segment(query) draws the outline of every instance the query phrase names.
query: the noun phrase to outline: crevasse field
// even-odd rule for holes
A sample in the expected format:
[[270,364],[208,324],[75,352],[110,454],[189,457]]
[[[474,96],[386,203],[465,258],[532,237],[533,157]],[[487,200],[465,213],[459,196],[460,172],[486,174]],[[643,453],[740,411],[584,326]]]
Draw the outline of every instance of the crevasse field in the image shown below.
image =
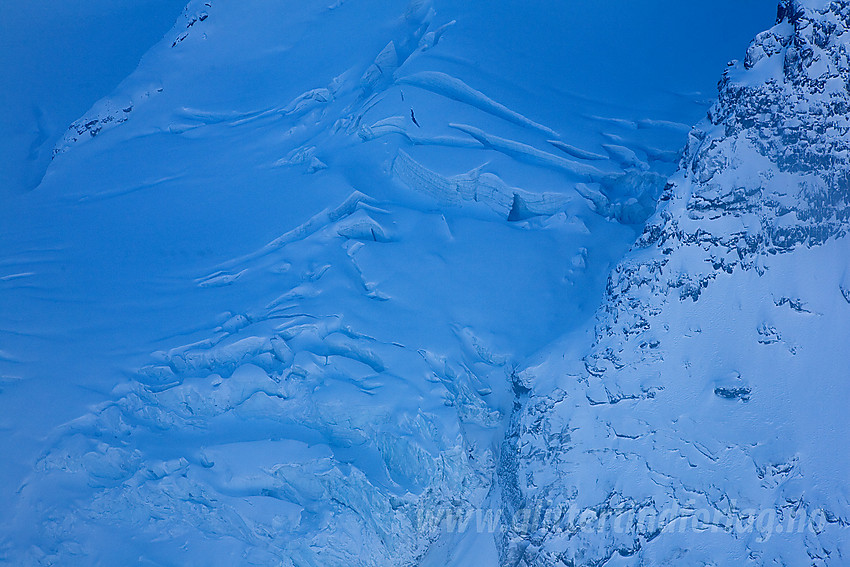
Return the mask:
[[12,565],[307,566],[850,566],[850,415],[850,239],[850,1],[792,0],[775,1],[565,0],[130,0],[0,1],[0,545],[0,563]]

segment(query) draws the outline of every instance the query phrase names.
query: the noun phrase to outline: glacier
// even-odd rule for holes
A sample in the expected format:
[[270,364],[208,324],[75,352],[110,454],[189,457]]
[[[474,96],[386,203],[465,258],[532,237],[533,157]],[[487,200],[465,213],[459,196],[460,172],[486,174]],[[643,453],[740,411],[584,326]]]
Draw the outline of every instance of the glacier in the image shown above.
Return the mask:
[[[191,0],[186,6],[154,1],[139,4],[137,35],[122,38],[123,81],[103,74],[94,89],[34,102],[54,110],[8,136],[7,204],[0,212],[0,504],[0,563],[15,565],[551,566],[604,565],[843,565],[850,554],[845,355],[850,307],[847,161],[850,3],[820,0],[736,3],[590,2],[324,0],[284,3]],[[25,119],[10,105],[7,122]]]

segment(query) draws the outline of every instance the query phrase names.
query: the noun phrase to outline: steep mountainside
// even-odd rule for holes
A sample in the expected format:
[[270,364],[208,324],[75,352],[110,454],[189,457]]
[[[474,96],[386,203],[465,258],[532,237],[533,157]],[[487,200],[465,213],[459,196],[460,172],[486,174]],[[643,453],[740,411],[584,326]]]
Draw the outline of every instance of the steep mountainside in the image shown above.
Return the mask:
[[850,329],[850,186],[848,105],[850,101],[850,3],[794,0],[781,4],[777,26],[755,38],[743,62],[731,65],[720,82],[720,95],[705,121],[692,131],[681,169],[666,187],[660,208],[633,249],[611,275],[589,352],[573,344],[548,356],[517,378],[520,393],[502,461],[506,515],[519,519],[505,536],[502,565],[843,565],[850,561],[850,494],[847,483],[850,380],[847,348]]

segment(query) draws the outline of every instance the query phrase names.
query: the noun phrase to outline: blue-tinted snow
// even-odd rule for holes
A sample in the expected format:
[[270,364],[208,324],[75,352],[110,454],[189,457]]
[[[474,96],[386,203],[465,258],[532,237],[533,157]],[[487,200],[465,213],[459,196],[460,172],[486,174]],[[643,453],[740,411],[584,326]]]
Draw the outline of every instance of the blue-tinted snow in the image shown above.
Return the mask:
[[32,189],[39,183],[50,162],[54,145],[70,124],[100,98],[106,95],[136,67],[142,55],[172,27],[183,6],[182,0],[91,0],[24,2],[5,0],[0,3],[0,70],[3,86],[0,93],[0,196]]
[[[493,459],[510,409],[509,370],[563,334],[580,328],[596,307],[609,271],[633,240],[642,210],[628,199],[650,199],[674,168],[689,126],[703,116],[725,61],[741,54],[752,35],[773,23],[773,3],[577,2],[418,2],[350,1],[272,5],[261,2],[192,2],[132,75],[90,110],[85,108],[120,78],[97,72],[97,84],[65,83],[67,68],[84,77],[93,69],[69,56],[51,80],[34,77],[2,91],[18,107],[30,99],[73,127],[62,138],[54,121],[44,128],[32,163],[12,157],[13,187],[31,186],[55,149],[57,154],[34,192],[10,197],[0,216],[0,389],[0,446],[5,456],[0,503],[17,518],[0,537],[0,556],[23,561],[170,562],[206,564],[312,555],[324,545],[344,561],[345,529],[369,530],[375,557],[399,562],[425,549],[402,521],[383,542],[371,522],[389,521],[399,497],[441,505],[455,496],[481,504],[491,480],[452,478],[487,469],[470,461]],[[142,31],[96,64],[126,74],[174,5],[146,3]],[[25,77],[20,62],[45,52],[4,47],[3,72]],[[375,505],[341,510],[314,494],[333,489],[338,499],[364,493]],[[8,155],[21,155],[30,138],[10,133]],[[12,132],[36,132],[40,127],[20,111]],[[164,529],[176,534],[154,551],[147,544]],[[26,8],[2,7],[20,21],[34,25]],[[189,496],[204,491],[206,516]],[[126,11],[99,13],[118,22]],[[95,28],[109,38],[116,23]]]

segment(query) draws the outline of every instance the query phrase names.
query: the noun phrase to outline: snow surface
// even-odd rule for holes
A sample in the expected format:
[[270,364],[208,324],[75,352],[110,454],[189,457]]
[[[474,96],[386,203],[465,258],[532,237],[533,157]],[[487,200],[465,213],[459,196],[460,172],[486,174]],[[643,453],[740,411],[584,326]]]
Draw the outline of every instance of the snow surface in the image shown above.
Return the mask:
[[4,88],[0,88],[0,195],[5,201],[9,195],[32,189],[38,185],[51,160],[53,148],[71,122],[79,117],[98,99],[110,93],[137,65],[141,57],[171,27],[184,4],[182,0],[84,0],[27,2],[4,0],[0,3],[0,63]]
[[[3,89],[4,95],[55,105],[31,163],[10,158],[16,191],[44,175],[34,191],[10,196],[0,215],[0,505],[0,560],[11,564],[288,565],[467,565],[506,562],[505,542],[489,533],[452,534],[416,521],[423,510],[503,509],[504,440],[513,431],[517,375],[537,375],[536,396],[573,370],[559,365],[566,351],[579,361],[610,273],[628,251],[677,165],[691,126],[705,115],[726,60],[744,54],[750,38],[773,23],[773,2],[484,2],[353,0],[289,3],[193,1],[115,90],[85,111],[78,104],[103,92],[78,88],[63,102]],[[835,243],[776,263],[776,280],[733,281],[754,291],[737,325],[707,327],[727,311],[730,291],[716,285],[705,303],[703,342],[762,327],[761,285],[787,299],[811,296],[789,273],[828,264],[827,282],[845,278],[846,245]],[[712,393],[736,391],[738,371],[753,395],[734,431],[744,431],[765,415],[792,414],[797,399],[815,405],[829,393],[789,382],[785,402],[758,396],[767,386],[740,365],[712,375],[710,384],[683,384],[671,412],[692,406],[700,387],[711,388],[710,403],[678,435],[697,437],[701,419],[724,421],[735,403]],[[776,304],[762,337],[789,326],[764,357],[782,357],[806,336],[831,337],[792,364],[833,373],[844,327],[840,316],[802,321],[788,303]],[[142,30],[109,60],[116,70],[144,49],[174,4],[150,1],[137,15]],[[825,505],[842,495],[834,491],[836,459],[823,452],[799,457]],[[587,438],[595,442],[596,426],[638,439],[651,419],[637,414],[598,422],[587,416]],[[844,299],[837,291],[806,306],[811,312],[840,314]],[[788,435],[811,438],[815,425],[804,415],[787,426]],[[20,151],[31,120],[4,137],[11,153]],[[821,412],[838,424],[843,390],[837,389]],[[750,439],[707,432],[699,447]],[[673,313],[674,333],[687,337],[691,317]],[[32,25],[26,10],[4,2],[1,8]],[[847,437],[835,426],[823,446],[839,446]],[[98,72],[97,89],[118,82]],[[57,120],[73,122],[63,135],[55,134]],[[56,66],[80,69],[72,54]],[[760,438],[773,435],[770,423],[760,423]],[[596,481],[591,466],[579,478]]]

